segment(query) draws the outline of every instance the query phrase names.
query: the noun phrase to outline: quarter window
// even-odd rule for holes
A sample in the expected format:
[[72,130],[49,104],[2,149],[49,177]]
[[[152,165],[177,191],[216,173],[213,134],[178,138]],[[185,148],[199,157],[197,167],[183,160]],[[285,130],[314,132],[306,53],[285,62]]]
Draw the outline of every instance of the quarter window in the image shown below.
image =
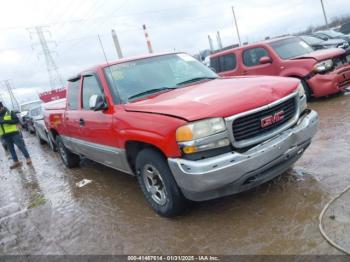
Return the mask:
[[83,109],[88,110],[90,110],[90,106],[89,105],[91,96],[96,95],[103,95],[99,84],[96,77],[94,76],[85,76],[83,79],[83,91],[82,89],[83,95],[82,93],[83,99]]
[[215,58],[210,58],[210,66],[215,69],[216,72],[220,72],[219,59],[219,57],[213,57]]
[[227,54],[229,55],[225,55],[218,57],[211,58],[210,63],[211,67],[213,67],[219,74],[219,72],[223,72],[233,70],[235,69],[237,64],[236,55],[234,54]]
[[232,70],[236,68],[236,56],[233,54],[227,54],[229,55],[225,55],[221,57],[220,58],[220,71],[223,71],[221,72]]
[[79,99],[79,87],[80,79],[73,82],[69,82],[68,93],[67,97],[68,103],[68,109],[71,110],[78,110],[79,108],[78,97]]
[[269,56],[269,55],[266,49],[259,47],[257,48],[255,48],[249,49],[243,52],[243,61],[244,65],[249,67],[258,65],[259,63],[260,58],[264,57],[265,56]]

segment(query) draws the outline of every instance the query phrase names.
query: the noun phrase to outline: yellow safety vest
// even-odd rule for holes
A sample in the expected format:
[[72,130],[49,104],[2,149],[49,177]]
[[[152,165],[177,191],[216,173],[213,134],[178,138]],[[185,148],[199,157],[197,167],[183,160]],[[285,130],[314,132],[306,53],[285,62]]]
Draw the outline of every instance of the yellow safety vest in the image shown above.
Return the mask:
[[[17,124],[0,124],[0,136],[4,136],[2,135],[12,133],[18,131]],[[3,120],[12,120],[11,114],[8,112],[6,112],[5,117],[4,115]]]

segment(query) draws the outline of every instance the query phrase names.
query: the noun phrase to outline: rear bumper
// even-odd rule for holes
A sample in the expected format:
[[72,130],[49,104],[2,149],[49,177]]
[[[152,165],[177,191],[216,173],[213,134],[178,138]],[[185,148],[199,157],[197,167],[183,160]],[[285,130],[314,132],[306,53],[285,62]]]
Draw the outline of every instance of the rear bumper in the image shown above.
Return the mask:
[[288,169],[293,163],[299,159],[304,151],[309,145],[317,130],[318,116],[314,110],[303,116],[295,126],[283,132],[274,138],[264,142],[254,147],[243,153],[232,152],[210,158],[197,161],[169,158],[168,163],[178,185],[186,198],[196,201],[201,201],[216,198],[241,192],[257,186],[279,175]]
[[326,74],[317,74],[309,79],[308,78],[307,82],[312,90],[315,97],[320,97],[330,95],[341,92],[350,85],[350,65],[347,65],[330,72]]

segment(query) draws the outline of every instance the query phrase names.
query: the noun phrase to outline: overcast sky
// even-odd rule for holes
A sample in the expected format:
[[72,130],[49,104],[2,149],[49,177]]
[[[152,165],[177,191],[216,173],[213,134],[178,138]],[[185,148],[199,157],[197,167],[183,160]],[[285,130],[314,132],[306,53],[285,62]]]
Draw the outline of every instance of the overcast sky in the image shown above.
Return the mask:
[[[184,51],[193,54],[201,50],[209,48],[207,34],[211,34],[214,40],[216,31],[220,30],[224,46],[236,43],[237,39],[233,26],[231,6],[234,5],[241,35],[243,41],[254,42],[269,36],[296,32],[304,29],[311,25],[320,25],[324,23],[320,0],[291,0],[287,1],[277,0],[180,0],[174,1],[164,0],[12,0],[0,0],[0,80],[11,79],[11,84],[16,88],[15,95],[20,102],[36,99],[36,94],[41,90],[50,89],[49,78],[46,70],[45,63],[36,34],[30,33],[30,27],[46,25],[45,30],[49,31],[45,35],[53,52],[53,57],[64,80],[85,68],[105,61],[97,36],[100,35],[107,54],[108,60],[116,60],[116,56],[110,32],[112,28],[116,29],[124,56],[132,56],[146,53],[147,49],[141,25],[146,23],[155,52],[174,51]],[[333,17],[350,14],[349,0],[324,0],[329,20]],[[0,94],[8,101],[8,96],[0,83]]]

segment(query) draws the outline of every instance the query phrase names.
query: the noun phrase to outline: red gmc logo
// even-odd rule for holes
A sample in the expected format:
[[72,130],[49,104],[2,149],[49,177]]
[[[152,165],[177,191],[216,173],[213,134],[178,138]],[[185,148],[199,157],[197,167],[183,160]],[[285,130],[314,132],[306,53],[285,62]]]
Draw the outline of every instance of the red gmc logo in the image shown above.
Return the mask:
[[284,112],[283,110],[278,112],[273,115],[270,115],[265,117],[261,119],[261,127],[264,128],[270,126],[275,123],[282,121],[284,118]]

